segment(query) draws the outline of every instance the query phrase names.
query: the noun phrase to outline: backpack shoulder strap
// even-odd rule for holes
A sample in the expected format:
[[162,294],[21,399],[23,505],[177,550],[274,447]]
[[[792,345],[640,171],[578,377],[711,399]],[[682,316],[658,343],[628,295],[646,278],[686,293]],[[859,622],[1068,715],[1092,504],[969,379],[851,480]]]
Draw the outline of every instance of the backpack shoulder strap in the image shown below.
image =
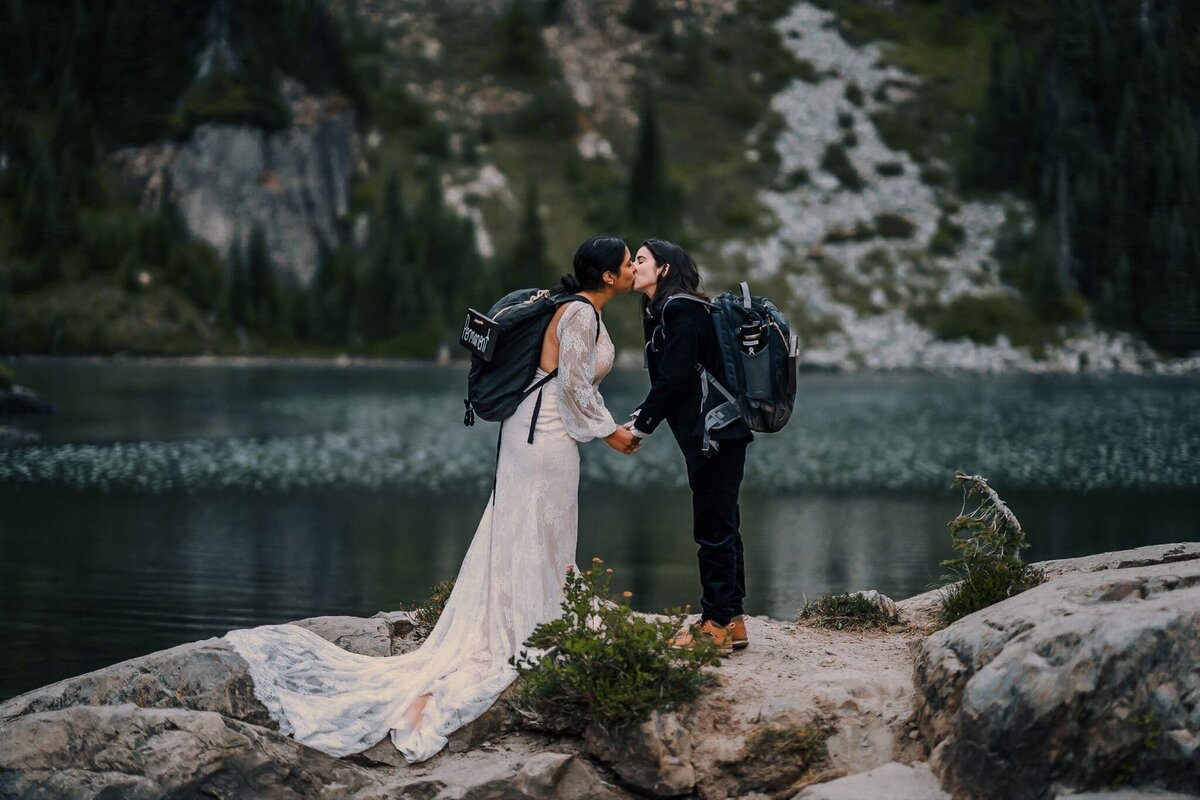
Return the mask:
[[674,304],[689,301],[692,303],[697,304],[708,310],[713,308],[713,304],[707,300],[688,294],[680,293],[668,297],[664,302],[660,317],[660,321],[657,327],[662,329],[665,336],[666,328],[666,309]]

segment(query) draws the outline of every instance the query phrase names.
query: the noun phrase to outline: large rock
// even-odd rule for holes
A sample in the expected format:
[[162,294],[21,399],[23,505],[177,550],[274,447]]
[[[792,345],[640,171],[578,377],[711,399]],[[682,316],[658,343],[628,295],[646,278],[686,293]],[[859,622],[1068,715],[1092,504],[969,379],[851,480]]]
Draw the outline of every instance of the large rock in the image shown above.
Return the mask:
[[256,698],[246,662],[223,640],[214,638],[171,648],[58,682],[12,698],[0,705],[0,719],[85,706],[113,706],[130,704],[136,707],[216,712],[229,718],[274,728],[266,709]]
[[672,797],[692,793],[696,783],[696,771],[692,761],[692,734],[677,714],[656,712],[646,722],[634,729],[620,733],[607,730],[598,725],[593,725],[586,731],[585,740],[588,752],[608,764],[621,779],[637,790],[655,797]]
[[33,415],[54,413],[54,406],[41,398],[30,389],[19,385],[15,385],[7,389],[0,388],[0,416]]
[[892,762],[869,771],[810,786],[794,796],[793,800],[950,800],[950,796],[941,790],[937,780],[926,763],[908,765]]
[[850,773],[867,770],[898,759],[911,760],[924,755],[920,745],[909,737],[913,698],[911,643],[920,635],[912,631],[875,631],[851,633],[799,626],[751,616],[746,620],[751,643],[746,651],[725,658],[718,672],[721,684],[700,700],[688,715],[661,714],[631,732],[617,732],[591,728],[586,738],[587,751],[604,762],[631,787],[644,794],[668,796],[693,792],[704,800],[714,800],[762,792],[778,795],[810,771],[802,756],[784,749],[751,757],[748,744],[765,729],[784,730],[820,725],[828,734],[829,767]]
[[[255,696],[247,664],[224,639],[214,638],[167,649],[52,684],[10,699],[0,705],[0,719],[78,706],[102,706],[130,704],[146,708],[175,708],[198,711],[210,711],[252,724],[275,728],[265,708]],[[382,618],[363,619],[352,617],[316,617],[295,622],[349,651],[369,655],[389,655],[393,648],[390,639],[393,624]]]
[[293,113],[291,126],[271,133],[252,126],[209,123],[198,126],[186,141],[162,143],[119,151],[113,158],[129,181],[143,192],[143,209],[156,211],[168,202],[178,208],[190,233],[212,244],[224,259],[235,246],[245,246],[254,226],[261,226],[274,267],[305,286],[316,273],[321,246],[334,248],[344,240],[341,227],[349,209],[350,181],[363,169],[353,112],[346,101],[338,97],[316,98],[306,94],[296,82],[286,80],[280,85]]
[[917,717],[924,738],[933,749],[931,764],[955,798],[1043,798],[1053,791],[1104,788],[1117,780],[1181,790],[1200,788],[1200,624],[1200,557],[1170,560],[1193,551],[1189,546],[1110,555],[1083,563],[1051,565],[1049,582],[967,617],[921,642],[916,663]]
[[113,706],[80,706],[24,715],[0,724],[0,798],[109,798],[217,797],[340,798],[379,781],[368,770],[310,749],[265,728],[236,721],[215,713],[159,708],[142,708],[129,704]]

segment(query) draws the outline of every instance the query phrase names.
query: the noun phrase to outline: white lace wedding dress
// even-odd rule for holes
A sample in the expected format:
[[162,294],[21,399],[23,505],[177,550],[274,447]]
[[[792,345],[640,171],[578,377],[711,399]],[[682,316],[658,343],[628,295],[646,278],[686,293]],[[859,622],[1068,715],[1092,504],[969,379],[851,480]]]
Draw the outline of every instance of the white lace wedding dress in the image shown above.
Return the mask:
[[[566,569],[574,566],[577,533],[579,464],[578,443],[609,435],[617,427],[596,387],[612,367],[614,350],[608,334],[589,305],[573,301],[565,310],[557,328],[560,339],[559,374],[544,389],[532,445],[526,441],[538,392],[534,392],[502,426],[496,486],[465,557],[443,613],[428,639],[416,651],[391,657],[372,657],[347,652],[302,627],[286,624],[231,631],[224,637],[249,664],[256,694],[286,735],[335,757],[364,751],[388,736],[409,762],[423,761],[443,749],[450,733],[484,713],[517,676],[509,661],[536,626],[559,616]],[[410,706],[428,696],[415,724]]]

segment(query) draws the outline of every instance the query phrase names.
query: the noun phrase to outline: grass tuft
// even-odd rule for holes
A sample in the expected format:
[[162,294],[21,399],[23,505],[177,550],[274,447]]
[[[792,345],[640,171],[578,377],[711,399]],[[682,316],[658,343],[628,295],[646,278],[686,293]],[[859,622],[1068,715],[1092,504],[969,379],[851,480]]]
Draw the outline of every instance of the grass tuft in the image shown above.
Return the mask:
[[872,628],[884,628],[899,623],[900,619],[898,613],[889,613],[884,608],[858,593],[825,594],[811,602],[807,602],[799,613],[797,621],[814,624],[820,627],[832,628],[838,630],[862,630]]

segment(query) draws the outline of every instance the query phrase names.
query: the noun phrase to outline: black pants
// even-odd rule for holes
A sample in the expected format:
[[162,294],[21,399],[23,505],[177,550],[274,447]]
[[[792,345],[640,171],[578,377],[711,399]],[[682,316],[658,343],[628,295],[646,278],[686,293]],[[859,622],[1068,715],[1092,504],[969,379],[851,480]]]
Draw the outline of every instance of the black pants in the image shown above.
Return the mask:
[[684,453],[688,468],[689,485],[692,492],[693,518],[693,535],[698,547],[699,570],[702,589],[702,617],[723,625],[728,624],[733,616],[742,614],[745,589],[743,546],[740,530],[739,492],[743,477],[748,440],[720,442],[718,452],[706,459],[700,453],[700,446],[698,438],[692,453],[689,441]]

